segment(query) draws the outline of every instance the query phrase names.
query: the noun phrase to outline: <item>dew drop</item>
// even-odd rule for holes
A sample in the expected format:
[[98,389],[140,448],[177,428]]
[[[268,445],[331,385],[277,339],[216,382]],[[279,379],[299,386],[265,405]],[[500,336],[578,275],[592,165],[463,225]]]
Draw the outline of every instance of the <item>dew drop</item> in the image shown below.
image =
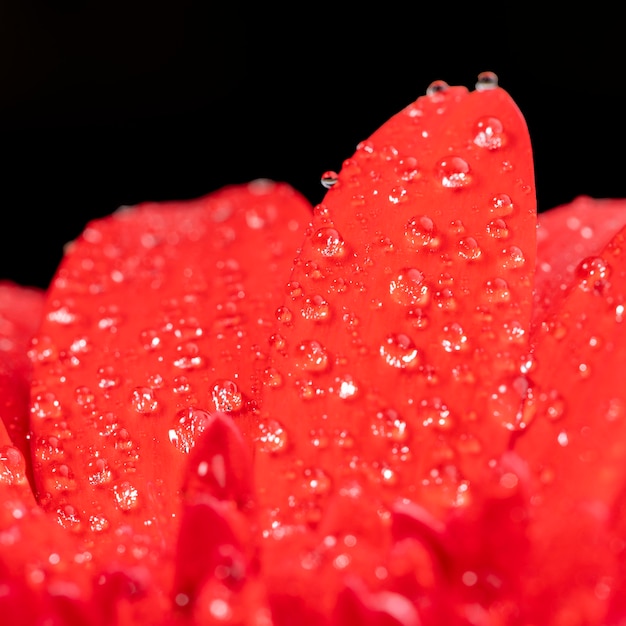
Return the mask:
[[505,269],[514,269],[523,267],[525,263],[525,257],[522,250],[516,246],[511,246],[502,250],[502,267]]
[[223,379],[215,382],[212,388],[211,393],[212,400],[216,410],[224,412],[236,412],[240,410],[243,404],[243,397],[236,384],[232,380]]
[[498,194],[493,196],[491,200],[491,212],[500,217],[504,217],[510,215],[514,210],[514,206],[512,200],[508,194]]
[[338,181],[338,174],[334,171],[330,170],[323,173],[321,177],[321,182],[322,186],[328,189],[332,188]]
[[390,334],[380,346],[379,351],[384,360],[389,366],[400,369],[414,369],[420,364],[419,351],[411,339],[406,334],[399,334]]
[[442,185],[447,188],[458,189],[467,186],[471,181],[470,168],[468,162],[457,156],[450,156],[439,161],[437,168],[437,172]]
[[476,81],[475,87],[477,91],[484,91],[496,89],[498,86],[498,76],[493,72],[489,71],[485,71],[480,73],[477,78],[477,83]]
[[427,305],[430,299],[430,291],[428,286],[424,282],[424,276],[422,272],[414,268],[403,268],[395,278],[390,281],[389,290],[392,300],[399,304],[406,306],[415,306],[422,307]]
[[481,117],[475,124],[474,144],[482,148],[493,150],[499,149],[505,145],[506,141],[502,123],[498,118],[489,116],[487,117]]
[[413,217],[407,222],[404,233],[407,240],[413,247],[434,250],[438,249],[441,245],[441,241],[436,228],[432,219],[424,215],[418,215]]
[[390,203],[395,204],[404,202],[408,199],[406,187],[405,189],[403,186],[394,186],[390,191],[388,195],[388,199]]
[[265,369],[263,376],[263,381],[265,385],[271,388],[277,388],[281,387],[283,383],[283,379],[282,375],[275,367],[269,367]]
[[342,377],[335,380],[335,382],[337,385],[337,393],[339,397],[343,400],[350,400],[356,397],[359,391],[359,387],[353,378],[348,375]]
[[26,470],[24,458],[20,450],[12,446],[9,445],[0,447],[0,483],[8,485],[16,485],[25,483],[26,479]]
[[322,468],[307,468],[303,470],[304,485],[304,489],[312,495],[322,495],[330,491],[332,483],[330,478]]
[[90,530],[95,533],[103,532],[107,530],[110,526],[109,520],[105,517],[101,515],[93,515],[89,517],[89,522]]
[[499,303],[506,303],[510,301],[511,295],[509,287],[507,283],[504,279],[498,277],[494,279],[486,281],[485,286],[485,294],[487,302],[496,304]]
[[301,313],[302,317],[308,320],[316,322],[324,322],[330,319],[330,306],[326,300],[320,295],[314,295],[306,298]]
[[467,350],[468,346],[468,339],[463,329],[460,324],[456,322],[443,327],[441,337],[441,344],[446,352],[461,352]]
[[459,257],[468,261],[475,261],[481,258],[482,254],[482,251],[476,239],[472,237],[466,237],[458,241],[457,250]]
[[121,511],[130,511],[138,507],[138,491],[129,481],[123,481],[113,486],[113,492],[116,504]]
[[431,83],[427,88],[426,93],[427,96],[432,96],[440,94],[450,89],[448,83],[442,80],[436,80]]
[[330,365],[330,361],[327,353],[324,347],[318,341],[312,340],[308,340],[300,343],[296,348],[295,361],[296,366],[303,370],[318,373],[322,372],[328,369]]
[[206,429],[211,420],[210,414],[206,411],[202,409],[194,407],[188,407],[178,412],[175,416],[174,427],[168,431],[169,440],[176,449],[185,454],[189,453],[202,432]]
[[261,423],[259,426],[260,433],[258,439],[261,449],[265,452],[274,454],[279,453],[287,449],[289,439],[286,431],[281,423],[276,420],[270,420],[265,423]]
[[509,231],[508,227],[506,223],[503,219],[497,218],[499,219],[492,220],[487,224],[486,229],[487,234],[488,234],[495,239],[505,239],[509,237]]
[[98,377],[98,387],[101,389],[110,389],[117,386],[119,384],[120,380],[119,376],[118,376],[114,367],[110,365],[105,366],[101,366],[97,371]]
[[313,236],[313,246],[321,256],[340,260],[346,257],[347,252],[346,245],[341,235],[336,229],[328,227],[324,227],[317,230]]
[[287,306],[281,306],[277,308],[275,315],[278,321],[282,324],[289,326],[291,325],[293,319],[293,315],[291,311]]
[[138,413],[146,415],[154,414],[159,408],[158,402],[151,387],[136,387],[131,394],[131,406]]
[[176,346],[176,357],[173,362],[173,365],[178,368],[186,371],[198,369],[205,365],[205,358],[200,354],[200,350],[198,346],[195,342],[189,341],[180,344]]
[[387,408],[376,413],[376,418],[371,425],[371,430],[374,435],[397,443],[403,443],[407,441],[409,436],[408,426],[406,422],[395,409]]
[[30,409],[31,417],[38,419],[51,419],[56,420],[60,419],[62,415],[62,411],[60,403],[56,397],[52,392],[43,392],[35,395],[31,403]]
[[604,293],[608,287],[608,280],[611,269],[607,262],[603,258],[596,256],[591,256],[582,260],[576,269],[576,278],[579,280],[578,285],[581,290],[598,294]]

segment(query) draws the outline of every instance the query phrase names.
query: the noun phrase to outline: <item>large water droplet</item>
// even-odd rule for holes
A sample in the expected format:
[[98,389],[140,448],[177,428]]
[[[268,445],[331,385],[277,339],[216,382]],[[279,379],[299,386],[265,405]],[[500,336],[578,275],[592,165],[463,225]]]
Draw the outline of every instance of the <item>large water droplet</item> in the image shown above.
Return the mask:
[[476,81],[475,87],[477,91],[484,91],[496,89],[498,86],[498,76],[493,72],[489,71],[485,71],[480,73],[477,78],[477,83]]
[[449,156],[439,161],[437,168],[437,173],[442,185],[447,188],[456,189],[464,187],[471,183],[471,177],[469,164],[463,158],[456,156]]
[[486,227],[486,231],[489,235],[495,239],[505,239],[509,237],[509,231],[508,227],[506,223],[503,219],[498,218],[490,221]]
[[258,439],[261,448],[264,452],[268,452],[274,454],[282,452],[287,448],[289,440],[287,433],[281,423],[276,420],[270,420],[259,425],[260,433]]
[[401,334],[390,334],[385,340],[379,348],[379,352],[387,364],[394,368],[405,369],[414,369],[420,364],[420,357],[419,352],[413,341],[407,335]]
[[399,304],[406,306],[415,306],[422,307],[427,305],[430,299],[430,291],[428,286],[424,282],[424,276],[422,272],[414,268],[403,268],[395,278],[390,281],[389,290],[392,299]]
[[526,260],[523,252],[518,246],[511,246],[503,250],[502,251],[502,267],[505,269],[514,269],[523,267]]
[[330,189],[337,183],[338,179],[338,174],[334,171],[329,170],[323,173],[321,177],[321,183],[326,189]]
[[448,83],[442,80],[436,80],[431,83],[427,88],[426,93],[429,96],[433,96],[441,94],[449,89]]

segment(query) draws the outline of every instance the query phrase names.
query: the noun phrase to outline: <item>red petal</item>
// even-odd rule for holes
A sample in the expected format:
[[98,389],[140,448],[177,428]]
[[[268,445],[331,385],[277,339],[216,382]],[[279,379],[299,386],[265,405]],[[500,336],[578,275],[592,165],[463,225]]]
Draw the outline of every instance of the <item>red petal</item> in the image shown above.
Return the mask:
[[182,203],[146,204],[118,211],[110,217],[92,223],[70,247],[48,293],[44,323],[32,351],[35,371],[31,407],[39,497],[46,510],[56,512],[62,525],[84,537],[96,560],[101,558],[126,572],[136,564],[154,566],[154,574],[164,585],[172,572],[160,562],[173,552],[184,466],[200,432],[207,427],[206,416],[218,410],[228,412],[241,425],[254,414],[265,356],[261,348],[262,340],[273,326],[280,281],[288,273],[310,215],[308,203],[288,185],[259,181],[244,186],[227,188],[200,199]]
[[[345,162],[337,181],[314,212],[314,220],[287,287],[289,298],[278,314],[283,326],[273,340],[273,376],[265,390],[257,465],[257,482],[269,529],[310,526],[310,510],[318,510],[323,519],[328,497],[355,481],[363,486],[365,501],[385,519],[383,501],[388,504],[401,495],[417,501],[434,515],[470,501],[472,480],[487,471],[487,461],[505,450],[512,429],[521,427],[519,411],[528,385],[520,373],[531,315],[536,223],[531,151],[526,125],[515,104],[502,89],[470,93],[456,86],[418,100],[387,122]],[[354,523],[345,518],[346,530]]]
[[[615,580],[618,562],[623,560],[623,536],[611,533],[612,524],[620,525],[619,507],[626,485],[623,463],[626,452],[626,400],[623,390],[623,373],[626,363],[623,338],[626,309],[626,228],[616,233],[604,249],[581,247],[580,253],[584,255],[592,251],[594,256],[580,259],[577,267],[570,269],[571,253],[566,250],[567,265],[555,263],[570,281],[563,295],[553,301],[549,316],[534,331],[534,366],[529,372],[535,382],[528,409],[537,413],[530,427],[516,442],[516,451],[529,462],[533,484],[533,494],[529,511],[530,567],[526,575],[524,598],[527,621],[545,624],[602,623],[614,588],[624,584]],[[599,242],[606,234],[604,227],[594,220],[593,225],[599,229]]]

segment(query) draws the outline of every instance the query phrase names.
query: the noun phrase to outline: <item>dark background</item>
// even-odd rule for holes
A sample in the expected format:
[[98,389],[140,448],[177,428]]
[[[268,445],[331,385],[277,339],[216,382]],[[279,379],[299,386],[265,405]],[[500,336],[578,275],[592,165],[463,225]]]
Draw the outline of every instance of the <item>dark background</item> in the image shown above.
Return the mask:
[[506,3],[506,10],[469,3],[407,3],[286,5],[280,9],[266,3],[250,6],[235,2],[133,0],[82,1],[0,0],[0,144],[4,165],[0,166],[0,277],[45,288],[60,261],[64,244],[78,235],[89,220],[112,212],[122,204],[200,196],[224,185],[264,177],[289,182],[315,203],[324,195],[318,179],[324,170],[338,169],[359,143],[392,115],[422,94],[435,78],[472,87],[479,71],[494,70],[526,116],[534,146],[539,207],[541,211],[584,194],[600,197],[626,197],[626,139],[623,34],[619,31],[622,19],[597,7],[555,16],[529,13],[527,7]]

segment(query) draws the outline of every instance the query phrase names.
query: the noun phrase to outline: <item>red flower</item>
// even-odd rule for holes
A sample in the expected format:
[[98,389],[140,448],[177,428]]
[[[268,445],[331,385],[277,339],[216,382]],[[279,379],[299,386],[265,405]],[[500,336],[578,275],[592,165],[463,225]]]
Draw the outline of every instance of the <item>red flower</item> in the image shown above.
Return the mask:
[[46,294],[5,283],[0,291],[0,384],[4,429],[0,431],[0,613],[11,625],[256,625],[619,625],[626,620],[625,514],[626,396],[620,384],[626,359],[623,323],[626,314],[625,201],[580,199],[536,218],[531,146],[524,120],[513,102],[487,72],[472,92],[439,82],[364,141],[338,172],[323,175],[328,194],[314,209],[290,186],[264,180],[223,189],[192,202],[139,205],[91,223],[69,248]]

